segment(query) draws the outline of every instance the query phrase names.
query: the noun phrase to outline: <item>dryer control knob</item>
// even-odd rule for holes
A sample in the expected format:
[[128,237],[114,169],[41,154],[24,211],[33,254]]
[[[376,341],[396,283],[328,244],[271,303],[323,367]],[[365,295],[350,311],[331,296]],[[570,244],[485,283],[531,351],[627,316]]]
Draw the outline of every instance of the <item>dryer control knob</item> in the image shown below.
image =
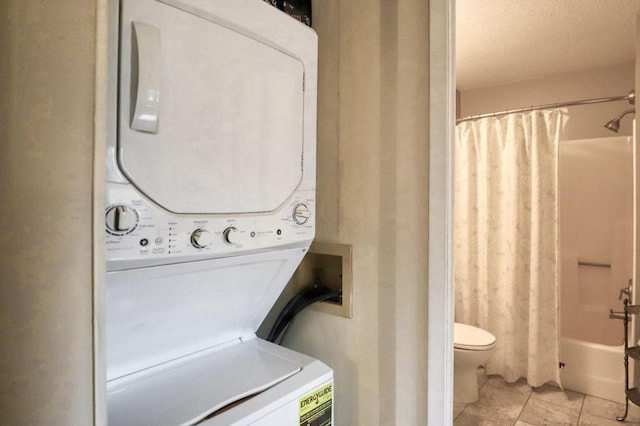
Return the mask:
[[241,242],[241,236],[239,230],[234,227],[230,227],[225,229],[223,233],[224,235],[225,241],[230,244],[240,244]]
[[306,223],[310,216],[310,211],[306,204],[300,203],[294,207],[292,216],[294,220],[297,224],[302,225]]
[[191,243],[195,248],[202,249],[212,244],[213,240],[211,234],[205,229],[199,228],[194,231],[191,235]]
[[107,231],[112,234],[117,235],[124,235],[133,231],[136,227],[138,223],[138,216],[136,210],[124,205],[117,205],[108,207],[105,217]]

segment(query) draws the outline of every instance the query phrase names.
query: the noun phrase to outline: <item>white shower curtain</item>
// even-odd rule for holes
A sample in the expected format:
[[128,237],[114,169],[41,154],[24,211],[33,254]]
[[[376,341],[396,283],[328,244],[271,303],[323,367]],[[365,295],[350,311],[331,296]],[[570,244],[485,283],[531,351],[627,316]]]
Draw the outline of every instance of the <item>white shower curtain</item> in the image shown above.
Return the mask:
[[463,122],[458,125],[455,149],[455,227],[454,238],[456,321],[486,329],[497,337],[496,349],[485,367],[488,374],[501,374],[509,383],[526,376],[529,385],[538,386],[548,381],[559,382],[559,277],[558,151],[559,140],[564,139],[567,117],[565,110],[551,110],[509,115]]

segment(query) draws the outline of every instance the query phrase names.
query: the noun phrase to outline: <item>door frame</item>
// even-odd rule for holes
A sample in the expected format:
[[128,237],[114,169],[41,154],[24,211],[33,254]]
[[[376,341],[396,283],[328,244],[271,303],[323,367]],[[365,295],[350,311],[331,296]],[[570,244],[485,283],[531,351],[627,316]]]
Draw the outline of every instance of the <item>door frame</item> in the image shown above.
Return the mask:
[[451,424],[453,420],[453,331],[454,317],[453,280],[453,149],[455,120],[455,0],[430,0],[429,5],[429,167],[429,213],[428,322],[428,397],[427,416],[429,425],[437,426]]
[[[632,221],[633,225],[632,290],[630,300],[631,305],[640,303],[640,286],[638,285],[640,278],[640,160],[640,149],[637,136],[640,131],[640,123],[636,114],[633,119],[633,132],[632,136],[633,156],[633,217]],[[637,14],[635,24],[636,33],[635,36],[635,79],[634,88],[637,94],[640,86],[640,14]],[[630,387],[635,387],[640,381],[640,368],[637,367],[635,362],[629,362]],[[640,337],[640,329],[637,316],[633,315],[631,322],[631,330],[632,342],[637,342]],[[629,404],[629,416],[634,417],[640,417],[640,409],[634,404]]]

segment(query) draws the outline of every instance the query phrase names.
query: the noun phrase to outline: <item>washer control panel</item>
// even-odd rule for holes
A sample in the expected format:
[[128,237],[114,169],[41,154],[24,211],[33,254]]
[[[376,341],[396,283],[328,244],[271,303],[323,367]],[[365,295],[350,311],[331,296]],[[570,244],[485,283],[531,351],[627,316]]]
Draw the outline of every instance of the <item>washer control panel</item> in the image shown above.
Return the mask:
[[209,258],[304,242],[310,242],[314,236],[314,190],[298,191],[275,212],[253,214],[219,215],[179,215],[168,212],[141,196],[131,185],[107,183],[107,204],[105,219],[108,269],[118,269],[194,260],[205,257]]

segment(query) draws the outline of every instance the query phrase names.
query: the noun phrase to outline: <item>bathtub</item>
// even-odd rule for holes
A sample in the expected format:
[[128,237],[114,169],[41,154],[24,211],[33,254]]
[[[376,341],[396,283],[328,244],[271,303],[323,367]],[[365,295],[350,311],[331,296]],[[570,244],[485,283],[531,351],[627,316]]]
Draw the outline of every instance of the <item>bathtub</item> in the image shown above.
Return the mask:
[[619,291],[633,275],[633,234],[633,193],[633,145],[629,136],[564,141],[560,144],[559,165],[560,242],[561,298],[561,325],[560,360],[566,367],[560,372],[563,388],[614,401],[624,402],[624,382],[623,325],[621,321],[609,319],[609,310],[623,311],[623,303],[618,299]]
[[560,344],[560,359],[564,366],[561,372],[561,379],[563,388],[621,403],[625,403],[624,346],[610,346],[562,337]]

